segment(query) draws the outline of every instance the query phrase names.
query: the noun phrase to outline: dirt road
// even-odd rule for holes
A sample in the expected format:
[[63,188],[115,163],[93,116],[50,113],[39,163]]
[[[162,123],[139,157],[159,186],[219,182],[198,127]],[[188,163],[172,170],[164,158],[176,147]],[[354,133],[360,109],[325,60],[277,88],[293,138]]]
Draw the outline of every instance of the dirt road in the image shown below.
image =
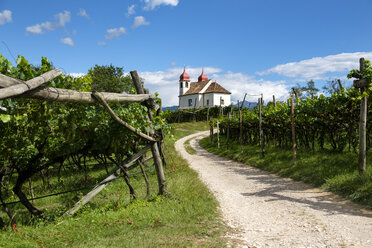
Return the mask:
[[[227,224],[238,231],[228,235],[234,238],[240,239],[245,247],[367,247],[372,248],[372,211],[360,210],[360,207],[335,195],[289,179],[284,179],[274,175],[209,153],[199,146],[200,137],[208,135],[209,130],[185,137],[176,142],[176,148],[189,163],[191,167],[199,173],[200,177],[218,199],[223,217]],[[189,143],[197,151],[197,155],[189,155],[184,148],[183,143],[192,137],[196,137]]]

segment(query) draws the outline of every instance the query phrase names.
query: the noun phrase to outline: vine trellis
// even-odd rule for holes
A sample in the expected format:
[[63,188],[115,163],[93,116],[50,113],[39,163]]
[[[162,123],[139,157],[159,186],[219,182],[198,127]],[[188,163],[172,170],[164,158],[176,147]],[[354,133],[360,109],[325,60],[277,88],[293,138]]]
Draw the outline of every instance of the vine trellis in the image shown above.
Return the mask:
[[[145,94],[144,88],[136,71],[130,72],[137,94],[124,94],[105,92],[84,92],[73,90],[48,87],[44,84],[54,79],[62,74],[59,69],[54,69],[30,80],[25,81],[0,74],[0,100],[16,97],[39,99],[39,100],[72,103],[90,104],[97,103],[101,104],[115,121],[135,134],[146,141],[148,145],[143,148],[120,164],[116,163],[118,170],[100,183],[90,192],[85,196],[71,209],[64,214],[64,216],[73,214],[83,205],[89,201],[96,195],[110,182],[119,177],[120,173],[124,173],[124,178],[130,189],[131,195],[135,192],[129,182],[127,171],[139,166],[147,184],[147,197],[149,193],[149,187],[147,177],[145,171],[142,166],[142,163],[149,158],[143,158],[147,151],[151,149],[152,154],[157,174],[159,194],[163,195],[166,194],[166,182],[163,169],[163,164],[165,160],[161,147],[163,136],[155,132],[152,123],[154,110],[159,110],[161,107],[154,102],[155,94]],[[132,126],[117,116],[107,103],[140,103],[147,108],[146,120],[151,124],[149,134],[143,133]],[[13,190],[15,194],[19,197],[21,203],[34,215],[40,215],[43,213],[31,204],[21,189],[22,185],[28,178],[21,180],[20,185],[16,185]],[[2,201],[3,207],[12,220],[12,217],[7,208],[6,203]]]

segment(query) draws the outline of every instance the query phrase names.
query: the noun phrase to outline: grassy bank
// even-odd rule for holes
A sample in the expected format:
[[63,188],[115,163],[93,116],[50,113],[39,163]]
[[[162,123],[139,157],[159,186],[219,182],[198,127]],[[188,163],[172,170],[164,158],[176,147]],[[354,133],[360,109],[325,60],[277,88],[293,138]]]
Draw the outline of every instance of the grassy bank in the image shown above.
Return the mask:
[[281,176],[290,178],[310,184],[341,195],[349,199],[367,206],[368,208],[372,208],[372,161],[371,156],[368,157],[367,164],[368,171],[365,175],[360,176],[357,170],[358,158],[357,154],[349,152],[344,154],[327,151],[314,152],[302,150],[297,150],[297,163],[294,165],[292,161],[292,153],[291,149],[284,149],[280,148],[266,147],[266,157],[262,159],[260,147],[244,145],[243,153],[240,152],[240,145],[236,142],[230,143],[230,149],[226,150],[226,140],[224,136],[220,136],[221,145],[218,150],[216,143],[213,146],[210,142],[209,136],[200,141],[201,146],[210,152],[228,158],[268,171],[273,172]]
[[[207,123],[185,123],[176,125],[172,135],[167,137],[165,143],[165,151],[168,165],[165,170],[170,196],[165,198],[157,196],[157,179],[154,171],[149,171],[148,174],[152,193],[149,201],[142,200],[130,201],[128,189],[123,180],[119,179],[109,185],[90,203],[72,217],[62,219],[58,218],[65,210],[79,192],[57,197],[46,198],[35,202],[36,206],[46,211],[46,220],[31,220],[20,206],[13,206],[12,209],[19,221],[17,229],[13,231],[10,227],[0,231],[0,247],[224,247],[227,241],[223,238],[226,228],[221,222],[217,210],[217,201],[198,178],[196,173],[190,169],[185,161],[176,152],[174,148],[175,140],[199,130],[204,130],[208,128]],[[146,188],[142,175],[131,176],[131,181],[136,191],[138,199],[144,199]],[[89,174],[88,183],[97,182],[107,174],[103,168]],[[76,179],[79,173],[75,172],[75,180],[64,179],[64,187],[76,187],[83,182]],[[36,190],[36,194],[53,192],[53,188],[40,192]],[[35,178],[34,183],[35,187],[43,182]],[[51,177],[51,183],[56,182],[57,178]]]

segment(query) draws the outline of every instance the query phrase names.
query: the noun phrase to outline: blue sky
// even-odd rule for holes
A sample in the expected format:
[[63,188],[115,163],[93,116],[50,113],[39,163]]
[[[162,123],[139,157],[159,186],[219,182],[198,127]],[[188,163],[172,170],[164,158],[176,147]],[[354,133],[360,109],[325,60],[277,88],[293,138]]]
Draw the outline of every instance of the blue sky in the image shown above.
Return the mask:
[[56,1],[22,1],[0,0],[0,51],[4,56],[13,61],[12,56],[3,42],[5,42],[14,56],[21,54],[32,63],[39,64],[42,55],[49,58],[57,68],[61,68],[65,73],[85,73],[96,64],[101,65],[111,64],[122,67],[127,72],[136,69],[145,80],[145,85],[153,92],[159,92],[165,106],[178,105],[178,78],[185,64],[192,80],[196,80],[203,66],[208,77],[214,79],[232,92],[232,100],[241,99],[244,93],[252,94],[263,93],[268,100],[274,93],[278,99],[284,99],[291,86],[313,79],[320,88],[327,80],[338,78],[344,80],[348,70],[358,67],[358,59],[362,56],[372,60],[372,27],[371,22],[372,0],[337,1],[333,0],[314,0],[310,1],[296,0],[156,0]]

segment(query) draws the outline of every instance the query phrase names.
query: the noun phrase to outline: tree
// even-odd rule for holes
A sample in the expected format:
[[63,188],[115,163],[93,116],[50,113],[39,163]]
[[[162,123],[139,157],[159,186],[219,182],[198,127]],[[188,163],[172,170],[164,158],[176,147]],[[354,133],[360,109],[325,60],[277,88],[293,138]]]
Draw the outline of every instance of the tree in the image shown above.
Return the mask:
[[[305,99],[309,97],[313,98],[319,91],[320,90],[315,87],[315,83],[313,80],[309,80],[311,81],[308,81],[306,86],[300,86],[298,83],[297,86],[292,88],[292,90],[296,92],[295,93],[299,99]],[[292,92],[292,91],[290,92],[291,94]]]
[[91,85],[93,91],[106,92],[111,92],[120,93],[124,92],[129,93],[132,91],[133,84],[131,78],[128,76],[124,76],[124,69],[121,67],[115,67],[112,65],[107,66],[103,66],[95,65],[94,68],[89,69],[88,74],[91,78],[92,82],[92,87]]
[[325,85],[321,88],[324,90],[328,93],[330,94],[334,93],[343,88],[342,83],[341,85],[341,80],[339,79],[335,79],[333,80],[327,81]]

